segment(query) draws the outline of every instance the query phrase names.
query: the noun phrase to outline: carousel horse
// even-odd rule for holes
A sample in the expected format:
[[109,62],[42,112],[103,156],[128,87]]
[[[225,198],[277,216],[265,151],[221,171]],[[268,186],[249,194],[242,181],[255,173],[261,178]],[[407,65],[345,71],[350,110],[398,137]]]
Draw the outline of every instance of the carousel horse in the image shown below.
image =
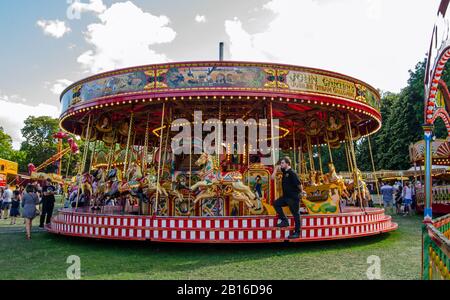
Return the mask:
[[153,192],[156,192],[167,197],[168,197],[168,193],[166,189],[158,182],[157,181],[157,176],[155,175],[156,171],[155,172],[154,168],[147,169],[147,173],[145,177],[144,177],[140,180],[140,184],[145,194],[149,194]]
[[326,177],[328,182],[331,183],[338,185],[339,189],[340,196],[347,198],[351,197],[350,196],[345,183],[342,177],[337,175],[334,164],[330,162],[329,164],[328,162],[329,172]]
[[106,200],[106,202],[107,202],[111,201],[114,205],[114,199],[115,199],[120,195],[119,188],[122,177],[121,175],[121,171],[115,167],[109,171],[106,177],[106,182],[105,191],[103,196]]
[[318,176],[318,172],[314,171],[310,171],[310,177],[309,175],[310,185],[313,186],[318,186],[319,184]]
[[242,183],[242,175],[238,172],[229,172],[222,175],[217,161],[215,157],[206,153],[202,153],[197,161],[195,162],[196,166],[203,167],[199,176],[203,179],[189,188],[194,191],[200,188],[203,188],[194,200],[194,204],[204,199],[217,197],[217,185],[231,185],[233,191],[231,195],[232,201],[242,201],[250,208],[255,207],[255,195],[250,188]]
[[88,173],[90,172],[86,172],[86,173],[82,175],[81,180],[81,191],[82,193],[88,201],[85,203],[88,203],[91,197],[92,195],[93,197],[93,190],[92,185],[93,181],[92,180],[92,176]]
[[100,208],[100,204],[102,203],[104,194],[106,193],[107,186],[106,177],[106,172],[103,168],[99,168],[94,172],[93,177],[94,182],[93,186],[96,186],[93,190],[94,203],[93,204],[93,210],[97,209],[98,211]]
[[371,199],[370,191],[369,190],[363,178],[361,171],[358,169],[356,169],[357,182],[360,184],[356,187],[354,185],[353,201],[357,201],[362,198],[362,203],[364,207],[368,206]]

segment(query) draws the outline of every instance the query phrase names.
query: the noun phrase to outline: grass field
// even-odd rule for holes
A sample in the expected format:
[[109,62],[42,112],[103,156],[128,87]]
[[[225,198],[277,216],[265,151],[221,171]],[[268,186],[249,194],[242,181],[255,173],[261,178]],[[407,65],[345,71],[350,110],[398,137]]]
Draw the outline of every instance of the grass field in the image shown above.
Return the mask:
[[381,279],[420,279],[421,255],[421,216],[403,217],[394,216],[394,221],[400,225],[397,231],[378,236],[350,240],[303,244],[245,245],[208,245],[164,244],[145,242],[106,241],[57,236],[40,231],[34,232],[31,241],[26,241],[21,218],[15,227],[8,226],[9,220],[0,220],[0,279],[66,279],[67,257],[71,255],[79,255],[81,262],[81,279],[274,279],[367,279],[366,272],[369,266],[366,259],[372,255],[377,255],[381,260]]

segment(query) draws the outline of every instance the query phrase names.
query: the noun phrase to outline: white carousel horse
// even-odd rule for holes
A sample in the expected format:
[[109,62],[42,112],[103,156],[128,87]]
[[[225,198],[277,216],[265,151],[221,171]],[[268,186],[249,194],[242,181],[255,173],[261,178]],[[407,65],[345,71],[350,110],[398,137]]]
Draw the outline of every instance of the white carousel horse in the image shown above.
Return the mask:
[[204,199],[216,197],[217,195],[217,185],[231,185],[233,191],[231,195],[232,201],[242,201],[250,208],[255,207],[255,195],[250,188],[242,183],[242,174],[238,172],[229,172],[222,175],[217,161],[215,157],[206,153],[202,153],[198,160],[194,163],[198,166],[203,166],[200,176],[203,179],[189,188],[194,191],[200,188],[205,188],[197,196],[194,201],[194,203]]

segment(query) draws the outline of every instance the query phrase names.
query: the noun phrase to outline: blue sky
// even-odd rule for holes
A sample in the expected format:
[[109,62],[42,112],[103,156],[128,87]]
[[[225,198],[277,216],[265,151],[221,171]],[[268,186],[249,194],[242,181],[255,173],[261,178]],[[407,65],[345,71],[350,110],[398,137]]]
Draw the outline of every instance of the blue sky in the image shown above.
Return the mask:
[[1,0],[0,5],[0,125],[13,137],[14,145],[18,149],[21,139],[20,130],[26,117],[30,115],[59,115],[59,93],[66,85],[98,72],[134,65],[191,60],[213,60],[218,58],[218,43],[223,40],[226,44],[225,58],[231,60],[268,61],[322,68],[350,75],[365,81],[379,89],[397,92],[406,84],[408,72],[418,61],[423,59],[428,48],[439,0],[208,0],[171,0],[159,1],[132,0],[82,0],[74,1],[58,0]]

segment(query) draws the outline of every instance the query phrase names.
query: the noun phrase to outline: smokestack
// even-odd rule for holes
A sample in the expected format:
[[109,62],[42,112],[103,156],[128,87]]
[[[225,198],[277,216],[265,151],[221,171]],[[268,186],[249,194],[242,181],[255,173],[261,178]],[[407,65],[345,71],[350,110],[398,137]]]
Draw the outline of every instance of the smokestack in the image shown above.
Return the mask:
[[222,61],[223,61],[224,49],[224,43],[222,42],[220,42],[219,47],[219,60]]

